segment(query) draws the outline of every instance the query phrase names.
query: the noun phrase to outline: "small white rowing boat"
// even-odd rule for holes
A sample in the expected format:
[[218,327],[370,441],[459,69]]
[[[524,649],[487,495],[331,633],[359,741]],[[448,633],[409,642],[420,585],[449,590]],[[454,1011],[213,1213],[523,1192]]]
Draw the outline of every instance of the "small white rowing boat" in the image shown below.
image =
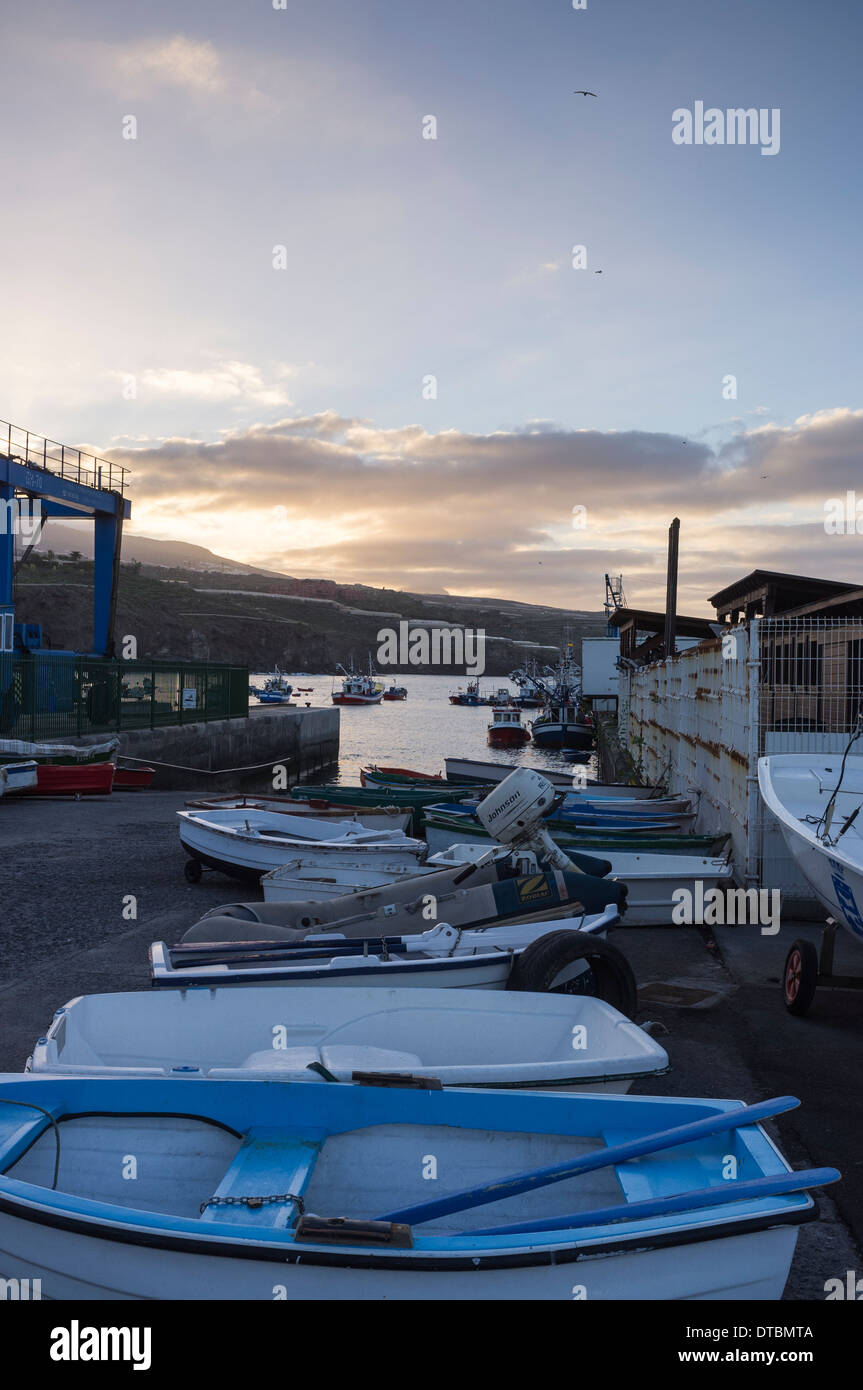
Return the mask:
[[648,1034],[602,1000],[587,996],[458,990],[346,988],[306,990],[274,987],[263,994],[256,986],[211,992],[207,990],[111,993],[80,996],[56,1012],[47,1035],[38,1041],[26,1068],[35,1075],[205,1077],[215,1080],[258,1079],[307,1083],[389,1081],[396,1085],[419,1079],[445,1087],[493,1087],[497,1089],[585,1089],[625,1093],[633,1082],[667,1071],[668,1055]]
[[[203,864],[234,876],[258,876],[279,865],[295,859],[300,852],[331,865],[356,863],[358,859],[375,866],[401,865],[406,866],[422,863],[429,851],[426,842],[409,838],[397,830],[369,830],[352,820],[319,820],[309,817],[294,817],[284,813],[243,808],[176,812],[180,825],[180,840],[192,863]],[[193,877],[187,864],[187,877]]]
[[[153,985],[175,987],[250,984],[328,985],[337,984],[512,989],[540,992],[597,993],[629,1015],[635,1011],[635,983],[625,957],[601,939],[618,921],[618,910],[612,904],[599,914],[474,929],[457,928],[444,921],[409,935],[348,938],[332,932],[309,934],[298,940],[185,941],[173,947],[154,941],[149,950]],[[597,986],[591,992],[589,974]]]

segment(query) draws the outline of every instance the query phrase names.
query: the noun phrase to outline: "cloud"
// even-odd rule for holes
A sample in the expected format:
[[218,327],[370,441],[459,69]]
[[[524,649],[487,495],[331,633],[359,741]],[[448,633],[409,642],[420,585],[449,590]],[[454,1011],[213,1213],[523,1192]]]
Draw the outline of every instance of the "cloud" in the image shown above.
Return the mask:
[[[196,370],[169,368],[147,368],[133,374],[112,372],[110,376],[125,383],[132,375],[139,396],[193,400],[215,403],[224,402],[279,407],[290,405],[291,401],[283,386],[265,381],[259,368],[239,361],[225,361],[205,370]],[[295,369],[285,364],[279,364],[274,370],[275,377],[286,377],[294,374]]]
[[[708,594],[755,566],[852,579],[863,578],[853,538],[827,536],[824,527],[824,502],[860,484],[859,461],[863,447],[863,411],[836,409],[802,417],[789,426],[744,427],[716,449],[665,433],[565,430],[545,420],[482,435],[446,429],[434,434],[416,423],[392,429],[325,411],[227,433],[216,443],[179,439],[112,452],[133,470],[138,528],[145,531],[148,507],[163,534],[180,536],[193,516],[206,521],[211,545],[232,557],[297,574],[315,574],[413,589],[492,595],[580,607],[599,607],[605,571],[623,572],[629,598],[640,607],[662,605],[667,527],[673,515],[682,518],[680,609],[704,613]],[[585,526],[575,530],[573,508],[584,508]]]

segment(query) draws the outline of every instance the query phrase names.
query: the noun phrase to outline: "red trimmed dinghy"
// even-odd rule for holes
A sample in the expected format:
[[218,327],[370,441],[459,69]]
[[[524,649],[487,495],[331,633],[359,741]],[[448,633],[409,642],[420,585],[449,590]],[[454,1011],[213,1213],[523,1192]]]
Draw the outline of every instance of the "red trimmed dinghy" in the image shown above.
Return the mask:
[[[759,1123],[798,1105],[790,1096],[748,1107],[736,1101],[606,1095],[394,1088],[390,1086],[282,1084],[256,1080],[58,1078],[27,1075],[0,1077],[0,1268],[42,1283],[42,1296],[53,1299],[273,1300],[275,1288],[290,1301],[571,1300],[578,1284],[590,1300],[780,1299],[801,1223],[818,1216],[808,1189],[838,1180],[835,1168],[794,1173]],[[136,1182],[124,1181],[124,1154],[147,1152]],[[430,1185],[416,1156],[434,1153],[441,1179]],[[726,1181],[728,1154],[742,1177]]]

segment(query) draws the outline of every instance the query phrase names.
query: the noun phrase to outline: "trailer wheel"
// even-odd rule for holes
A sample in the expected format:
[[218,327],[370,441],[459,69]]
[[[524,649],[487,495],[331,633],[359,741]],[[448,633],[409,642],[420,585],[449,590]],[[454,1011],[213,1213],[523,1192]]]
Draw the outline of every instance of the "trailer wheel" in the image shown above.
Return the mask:
[[801,1016],[807,1012],[813,1000],[817,986],[819,970],[818,953],[812,942],[802,939],[796,939],[792,945],[786,958],[783,976],[783,995],[786,1008],[792,1015]]
[[[637,987],[633,972],[626,957],[612,944],[582,932],[563,930],[547,934],[529,945],[516,959],[507,982],[507,990],[577,994],[588,993],[603,999],[628,1017],[633,1019],[637,1006]],[[570,968],[582,961],[589,969],[576,974]]]
[[190,883],[195,884],[201,881],[203,871],[201,863],[198,859],[191,858],[186,861],[184,868],[184,873],[186,880]]

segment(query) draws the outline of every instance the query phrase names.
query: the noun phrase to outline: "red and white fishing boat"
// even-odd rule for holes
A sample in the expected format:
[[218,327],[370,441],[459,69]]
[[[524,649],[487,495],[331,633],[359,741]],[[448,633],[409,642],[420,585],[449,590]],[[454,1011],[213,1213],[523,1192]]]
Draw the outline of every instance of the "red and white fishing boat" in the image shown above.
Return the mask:
[[530,741],[530,732],[521,725],[521,709],[513,705],[506,705],[493,708],[493,722],[487,727],[487,740],[490,745],[497,747],[521,746]]
[[332,690],[332,702],[338,705],[372,705],[381,703],[384,691],[382,684],[374,678],[370,661],[368,674],[362,674],[352,671],[347,671],[341,664],[336,668],[344,673],[340,690]]

